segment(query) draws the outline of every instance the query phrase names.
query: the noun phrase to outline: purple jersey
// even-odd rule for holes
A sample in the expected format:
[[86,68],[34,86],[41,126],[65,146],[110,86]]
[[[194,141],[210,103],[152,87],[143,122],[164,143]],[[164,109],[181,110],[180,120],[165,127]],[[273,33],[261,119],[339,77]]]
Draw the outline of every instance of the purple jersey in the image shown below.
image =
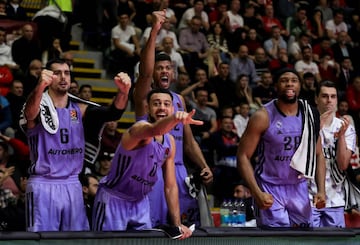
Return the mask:
[[258,155],[259,161],[255,169],[257,178],[262,181],[274,184],[286,185],[287,184],[295,184],[306,180],[304,178],[299,178],[300,172],[290,167],[290,162],[301,141],[302,131],[303,128],[302,123],[302,113],[300,113],[300,108],[296,116],[285,116],[277,107],[274,100],[265,105],[265,109],[267,110],[269,118],[269,126],[265,133],[262,136],[258,146]]
[[165,133],[163,143],[160,143],[155,140],[144,146],[130,151],[123,149],[120,143],[116,150],[115,155],[112,161],[110,173],[102,179],[100,185],[109,192],[128,201],[137,201],[143,199],[152,189],[157,180],[157,169],[161,168],[171,149],[170,135]]
[[[182,165],[184,164],[183,159],[183,131],[184,127],[182,123],[178,123],[170,132],[170,134],[174,136],[175,141],[176,149],[175,159],[174,160],[176,165]],[[182,101],[179,95],[173,92],[171,92],[173,96],[173,100],[174,112],[181,111],[185,111],[184,108]]]
[[59,127],[57,131],[54,135],[47,132],[40,122],[36,127],[27,130],[28,142],[31,150],[30,151],[31,165],[29,169],[30,175],[47,177],[52,178],[67,178],[70,176],[78,175],[82,169],[84,157],[84,149],[85,145],[84,140],[84,133],[80,109],[76,103],[69,101],[68,107],[64,108],[56,108],[57,113],[59,120]]

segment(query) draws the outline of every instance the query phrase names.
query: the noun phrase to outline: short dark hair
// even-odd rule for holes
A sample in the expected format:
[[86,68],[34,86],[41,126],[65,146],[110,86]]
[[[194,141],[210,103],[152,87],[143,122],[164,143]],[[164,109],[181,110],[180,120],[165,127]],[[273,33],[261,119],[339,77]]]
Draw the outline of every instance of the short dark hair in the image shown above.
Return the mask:
[[93,177],[91,178],[97,179],[97,176],[91,173],[86,173],[88,174],[80,174],[79,176],[80,182],[82,185],[83,186],[89,187],[89,178]]
[[51,66],[54,64],[64,64],[68,65],[66,61],[64,59],[56,58],[54,59],[49,60],[46,64],[46,67],[45,68],[49,70],[51,70]]
[[168,55],[164,53],[158,53],[155,57],[155,62],[163,61],[167,61],[171,62],[171,57]]
[[274,80],[273,78],[274,83],[277,83],[281,76],[282,75],[285,73],[290,72],[294,74],[298,77],[299,81],[301,81],[300,75],[298,73],[295,69],[289,68],[285,67],[287,68],[283,68],[278,71],[274,74]]
[[173,100],[173,96],[169,90],[168,89],[158,88],[154,88],[156,89],[152,89],[147,95],[147,101],[149,104],[152,95],[158,93],[164,93],[170,95],[171,99],[172,100]]
[[84,84],[80,86],[79,91],[79,92],[83,92],[81,91],[86,88],[90,88],[90,90],[92,90],[92,86],[88,84]]
[[327,80],[323,80],[325,81],[321,81],[318,85],[317,87],[316,85],[316,95],[317,97],[320,93],[320,91],[322,87],[326,87],[335,88],[336,90],[337,91],[336,87],[337,88],[335,83],[331,81]]

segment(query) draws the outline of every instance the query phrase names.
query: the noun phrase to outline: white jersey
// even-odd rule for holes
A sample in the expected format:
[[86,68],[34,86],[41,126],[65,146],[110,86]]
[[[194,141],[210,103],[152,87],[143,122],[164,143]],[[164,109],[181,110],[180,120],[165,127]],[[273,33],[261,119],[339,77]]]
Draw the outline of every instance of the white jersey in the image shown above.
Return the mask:
[[[340,129],[342,125],[342,120],[338,118],[334,118],[330,126],[321,128],[320,134],[323,152],[325,158],[326,164],[326,177],[325,181],[326,203],[326,208],[333,207],[338,207],[345,206],[344,191],[343,183],[338,184],[334,179],[333,175],[335,170],[333,170],[334,165],[337,165],[336,157],[337,134]],[[356,135],[354,127],[350,124],[345,133],[345,138],[347,149],[355,153],[356,143]],[[310,198],[312,201],[313,195],[317,194],[317,188],[314,180],[311,180],[310,185]]]

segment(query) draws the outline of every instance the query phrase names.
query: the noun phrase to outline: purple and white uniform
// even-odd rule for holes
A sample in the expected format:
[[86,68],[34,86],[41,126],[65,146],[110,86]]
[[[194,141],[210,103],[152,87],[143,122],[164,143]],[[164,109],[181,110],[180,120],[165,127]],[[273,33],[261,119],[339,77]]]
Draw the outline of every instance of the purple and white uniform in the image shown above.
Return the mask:
[[[161,169],[171,149],[170,135],[165,133],[163,142],[159,143],[155,139],[145,146],[129,151],[122,148],[121,144],[118,146],[114,156],[109,174],[101,180],[95,199],[93,211],[93,225],[92,229],[96,231],[103,231],[136,229],[138,230],[151,228],[150,215],[150,208],[148,198],[148,194],[158,180],[157,169]],[[160,192],[164,192],[163,188]]]
[[273,195],[274,201],[272,207],[266,210],[259,210],[258,225],[277,227],[293,227],[295,226],[308,227],[311,221],[311,208],[308,193],[306,179],[302,177],[301,173],[289,166],[290,162],[301,141],[303,125],[302,120],[303,116],[300,104],[299,105],[299,112],[294,116],[287,116],[280,111],[273,100],[265,105],[269,118],[269,127],[262,136],[258,146],[258,162],[255,168],[255,175],[259,185],[262,190]]
[[[338,118],[333,118],[331,125],[323,127],[320,132],[323,152],[325,158],[326,166],[325,186],[326,200],[326,206],[322,209],[313,208],[313,227],[345,227],[344,213],[345,199],[344,185],[343,183],[345,176],[346,178],[345,172],[340,170],[337,165],[336,157],[337,139],[336,135],[342,125],[342,121]],[[350,124],[345,133],[345,140],[347,149],[355,153],[356,141],[356,133],[353,126]],[[314,195],[317,193],[317,187],[315,182],[312,179],[309,184],[310,200],[312,200]]]
[[51,134],[46,131],[41,123],[32,128],[27,130],[28,141],[30,148],[30,153],[31,165],[29,169],[30,177],[27,184],[26,193],[26,210],[27,230],[35,232],[38,231],[76,231],[89,230],[89,226],[86,214],[82,193],[82,187],[79,181],[78,177],[83,165],[85,143],[84,142],[84,133],[80,109],[76,103],[69,101],[67,108],[57,108],[56,110],[59,120],[59,128],[55,134]]
[[[184,127],[182,123],[178,123],[169,133],[174,136],[176,148],[175,160],[175,171],[179,194],[180,211],[182,222],[186,222],[200,226],[200,213],[197,200],[189,194],[189,189],[185,182],[185,178],[188,176],[186,168],[184,164],[183,155],[183,141]],[[151,222],[153,227],[161,224],[165,224],[169,223],[168,216],[168,210],[164,192],[164,183],[162,178],[153,186],[153,191],[149,193],[149,198],[151,210]],[[173,100],[174,112],[186,110],[179,95],[173,92],[171,92],[173,96]],[[162,176],[162,169],[159,168],[158,176]],[[137,118],[137,120],[146,120],[147,115],[142,118]]]

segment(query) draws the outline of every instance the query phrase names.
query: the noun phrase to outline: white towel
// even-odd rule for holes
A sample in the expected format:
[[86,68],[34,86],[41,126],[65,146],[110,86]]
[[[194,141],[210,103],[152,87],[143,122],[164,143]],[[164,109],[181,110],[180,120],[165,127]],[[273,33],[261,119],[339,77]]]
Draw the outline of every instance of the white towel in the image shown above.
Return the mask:
[[40,116],[41,122],[46,131],[51,134],[55,134],[57,131],[59,127],[59,119],[54,105],[48,93],[48,91],[45,91],[42,95],[41,101],[40,104]]
[[314,116],[311,107],[306,100],[299,100],[303,110],[303,130],[300,144],[298,148],[294,154],[289,165],[293,168],[297,170],[301,173],[307,178],[313,179],[315,175],[316,163],[316,137]]

